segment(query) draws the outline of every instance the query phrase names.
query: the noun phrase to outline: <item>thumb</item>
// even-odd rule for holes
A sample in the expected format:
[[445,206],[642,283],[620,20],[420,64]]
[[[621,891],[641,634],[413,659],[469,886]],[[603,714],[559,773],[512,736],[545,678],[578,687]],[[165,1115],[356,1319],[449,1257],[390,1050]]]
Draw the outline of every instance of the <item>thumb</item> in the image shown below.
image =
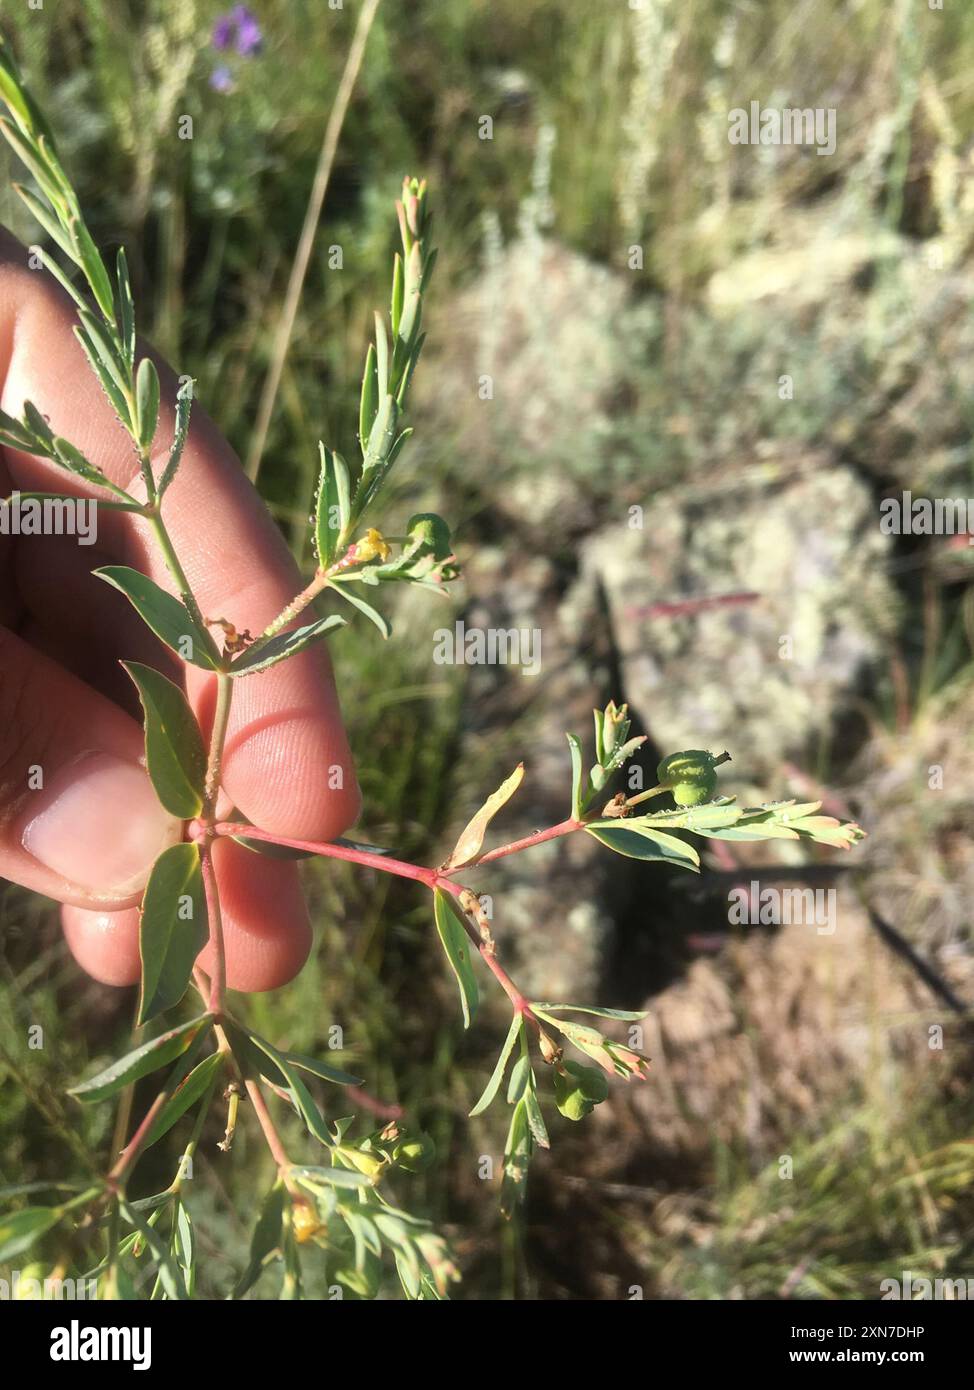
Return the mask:
[[0,628],[0,876],[69,905],[122,908],[137,903],[152,864],[161,850],[181,837],[181,825],[159,804],[144,767],[142,733],[138,725],[119,708],[6,629]]

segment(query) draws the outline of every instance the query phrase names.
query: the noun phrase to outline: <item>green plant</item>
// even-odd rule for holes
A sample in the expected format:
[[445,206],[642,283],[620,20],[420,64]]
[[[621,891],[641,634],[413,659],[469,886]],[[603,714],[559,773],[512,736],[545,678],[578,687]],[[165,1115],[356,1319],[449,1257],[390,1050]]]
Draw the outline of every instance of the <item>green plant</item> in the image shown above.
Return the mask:
[[[511,1109],[501,1201],[509,1215],[523,1197],[532,1153],[549,1144],[532,1047],[552,1073],[555,1102],[566,1117],[580,1120],[608,1095],[606,1077],[645,1078],[649,1062],[632,1037],[624,1044],[565,1014],[638,1024],[643,1014],[527,999],[501,964],[481,900],[458,876],[558,837],[584,832],[623,856],[697,870],[700,854],[679,832],[724,839],[792,838],[847,848],[863,834],[857,826],[818,815],[819,803],[738,807],[732,798],[712,798],[720,758],[696,749],[671,755],[660,766],[658,787],[629,796],[620,791],[598,810],[608,786],[644,741],[632,737],[625,706],[595,711],[595,762],[586,772],[580,739],[568,735],[573,772],[570,815],[561,823],[485,853],[482,846],[490,823],[521,786],[522,765],[485,801],[439,867],[422,866],[344,838],[326,844],[286,838],[217,812],[228,720],[237,681],[255,678],[345,624],[340,616],[304,617],[320,593],[336,594],[388,636],[387,619],[362,593],[403,582],[439,592],[458,575],[448,527],[436,514],[415,515],[399,537],[385,536],[373,523],[384,484],[411,431],[404,420],[409,385],[423,345],[422,302],[435,262],[426,184],[407,178],[397,207],[401,247],[394,260],[389,325],[377,313],[360,394],[358,460],[322,446],[314,531],[318,567],[308,585],[255,637],[223,617],[205,619],[165,524],[165,497],[181,463],[192,411],[192,381],[178,390],[174,436],[161,469],[152,464],[162,394],[155,365],[140,349],[124,250],[111,274],[89,232],[45,119],[27,92],[7,47],[0,47],[0,96],[9,114],[0,129],[34,178],[38,191],[17,191],[86,286],[83,291],[50,255],[41,258],[77,306],[76,332],[93,371],[136,451],[144,498],[117,487],[28,402],[19,421],[0,412],[0,444],[47,458],[99,491],[98,505],[136,514],[146,522],[171,575],[174,595],[134,569],[109,565],[95,573],[124,594],[152,632],[185,663],[202,669],[215,687],[215,716],[206,740],[181,687],[147,664],[125,663],[144,706],[146,767],[162,805],[186,827],[183,839],[159,855],[144,891],[140,924],[141,983],[138,1022],[165,1028],[70,1093],[84,1105],[106,1101],[149,1074],[166,1071],[157,1095],[114,1164],[52,1205],[17,1207],[0,1219],[0,1261],[22,1254],[58,1225],[81,1220],[104,1297],[191,1297],[197,1270],[196,1238],[185,1190],[186,1174],[212,1103],[223,1093],[230,1106],[223,1148],[232,1144],[241,1098],[246,1097],[278,1170],[255,1223],[249,1262],[232,1291],[242,1298],[271,1262],[283,1262],[283,1297],[301,1296],[301,1247],[311,1242],[322,1249],[330,1277],[353,1297],[375,1295],[383,1252],[391,1254],[408,1298],[443,1298],[458,1273],[442,1237],[392,1198],[397,1173],[419,1172],[434,1159],[430,1139],[395,1120],[355,1138],[353,1116],[326,1121],[305,1077],[340,1087],[359,1084],[353,1075],[322,1060],[281,1050],[228,1010],[220,896],[212,862],[215,841],[230,836],[257,852],[311,854],[352,862],[418,883],[431,893],[435,926],[459,990],[465,1025],[471,1026],[479,1003],[477,955],[512,1005],[511,1028],[474,1115],[493,1104],[511,1067],[505,1096]],[[169,1187],[139,1201],[129,1198],[129,1182],[142,1154],[193,1110],[196,1114],[183,1157]],[[319,1147],[319,1163],[294,1160],[286,1150],[267,1104],[269,1093],[291,1108]],[[677,809],[634,815],[636,805],[671,789]],[[194,987],[203,1009],[187,1019],[177,1014]],[[602,1070],[563,1058],[566,1043]],[[213,954],[209,975],[196,962],[207,942]],[[15,1205],[24,1192],[13,1188],[4,1199]]]

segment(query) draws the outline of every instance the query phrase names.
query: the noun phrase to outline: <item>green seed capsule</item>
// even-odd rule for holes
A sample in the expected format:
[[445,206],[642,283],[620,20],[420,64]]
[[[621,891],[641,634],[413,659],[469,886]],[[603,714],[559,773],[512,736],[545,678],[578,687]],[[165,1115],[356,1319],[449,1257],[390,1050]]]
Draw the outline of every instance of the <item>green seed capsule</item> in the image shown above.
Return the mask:
[[426,1170],[435,1160],[435,1146],[432,1139],[425,1132],[407,1137],[394,1151],[394,1161],[406,1172],[420,1172]]
[[556,1071],[554,1077],[555,1100],[559,1110],[565,1117],[575,1121],[581,1120],[608,1096],[608,1081],[603,1071],[569,1061],[564,1064],[564,1071]]
[[717,784],[714,756],[707,751],[690,749],[670,755],[660,762],[657,772],[659,783],[668,786],[677,805],[683,807],[697,806],[713,799]]

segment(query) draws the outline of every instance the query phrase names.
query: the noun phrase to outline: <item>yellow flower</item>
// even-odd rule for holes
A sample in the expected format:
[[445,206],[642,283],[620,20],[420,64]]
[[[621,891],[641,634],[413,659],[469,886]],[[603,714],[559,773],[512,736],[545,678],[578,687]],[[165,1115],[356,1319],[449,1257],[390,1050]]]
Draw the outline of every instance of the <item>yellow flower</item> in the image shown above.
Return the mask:
[[355,559],[356,563],[372,560],[378,556],[384,563],[389,559],[391,552],[388,544],[380,532],[374,528],[369,528],[364,537],[356,543],[355,552]]
[[295,1204],[292,1210],[292,1226],[298,1243],[303,1244],[313,1238],[322,1228],[322,1224],[319,1220],[315,1209],[309,1204],[302,1202]]

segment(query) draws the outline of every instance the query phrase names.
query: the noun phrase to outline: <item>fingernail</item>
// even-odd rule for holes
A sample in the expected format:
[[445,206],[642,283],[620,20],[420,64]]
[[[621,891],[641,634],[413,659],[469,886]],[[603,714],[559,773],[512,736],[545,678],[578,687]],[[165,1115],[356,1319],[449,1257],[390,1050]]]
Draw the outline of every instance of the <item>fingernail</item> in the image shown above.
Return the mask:
[[104,753],[88,753],[59,771],[30,808],[30,817],[21,834],[22,845],[39,863],[76,886],[104,898],[119,898],[131,895],[144,885],[151,866],[161,850],[180,839],[180,823],[160,805],[144,768]]

